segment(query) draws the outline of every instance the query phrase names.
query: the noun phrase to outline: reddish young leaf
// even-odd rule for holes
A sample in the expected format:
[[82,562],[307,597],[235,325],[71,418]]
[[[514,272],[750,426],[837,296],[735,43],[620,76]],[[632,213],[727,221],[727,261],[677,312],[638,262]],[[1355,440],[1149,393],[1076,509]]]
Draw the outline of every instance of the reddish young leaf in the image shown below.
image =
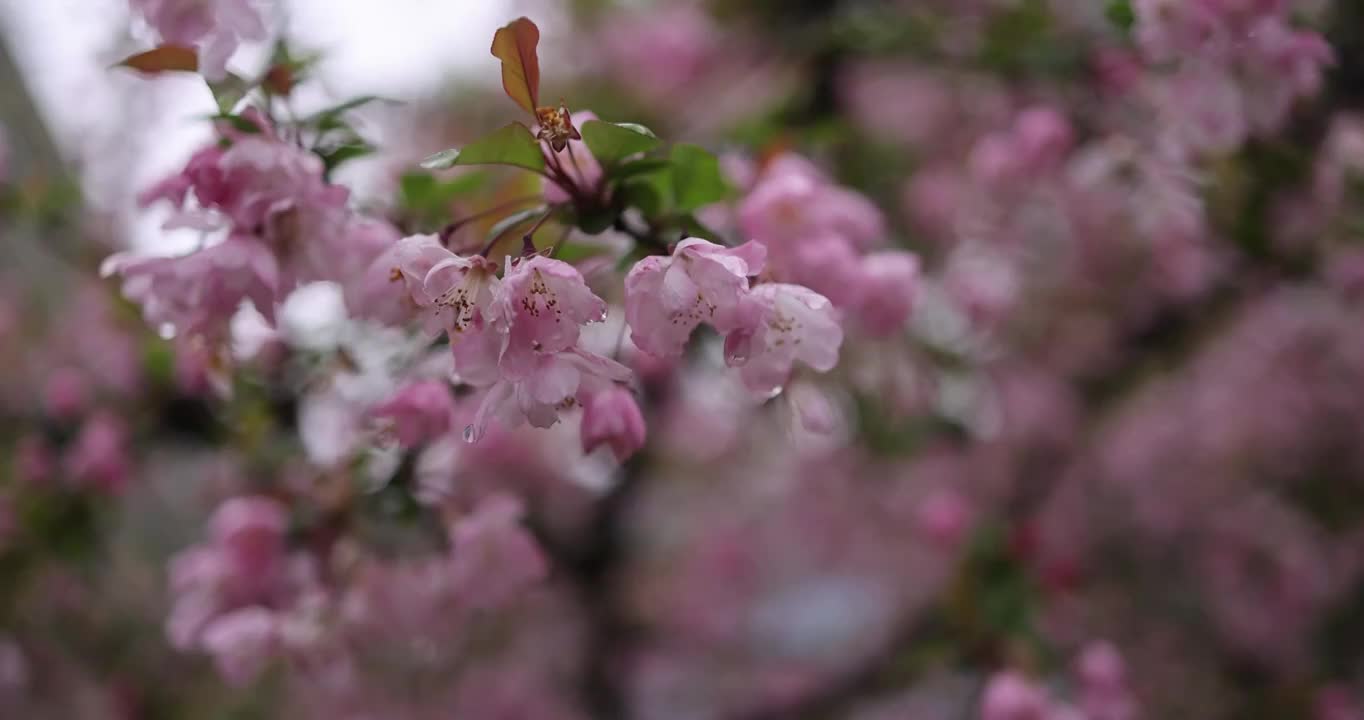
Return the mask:
[[537,47],[540,34],[537,26],[528,18],[522,17],[499,29],[494,36],[491,53],[502,61],[502,77],[504,90],[509,97],[529,113],[534,114],[538,105],[538,96],[540,73],[537,52]]
[[118,66],[128,67],[146,74],[157,74],[169,71],[197,72],[198,68],[197,52],[192,48],[168,44],[159,46],[151,50],[132,55],[120,62]]

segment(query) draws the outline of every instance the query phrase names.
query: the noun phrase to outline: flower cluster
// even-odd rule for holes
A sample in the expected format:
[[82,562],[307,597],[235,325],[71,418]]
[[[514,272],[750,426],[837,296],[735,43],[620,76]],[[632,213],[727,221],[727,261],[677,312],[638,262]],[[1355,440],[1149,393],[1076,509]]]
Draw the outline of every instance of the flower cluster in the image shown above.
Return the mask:
[[141,305],[150,324],[168,325],[179,333],[223,340],[230,320],[246,301],[269,320],[290,292],[305,282],[348,280],[361,272],[376,255],[395,241],[397,232],[381,221],[360,217],[347,208],[348,189],[325,181],[323,160],[281,137],[268,121],[255,113],[244,117],[245,128],[221,127],[221,140],[196,152],[182,170],[141,195],[144,206],[166,200],[177,210],[167,224],[226,235],[193,252],[172,258],[118,254],[107,259],[101,272],[123,277],[125,295]]
[[258,0],[130,0],[131,9],[146,21],[166,44],[197,49],[199,70],[210,80],[222,79],[226,73],[226,63],[243,41],[263,41],[267,36],[267,30]]
[[1135,720],[1140,717],[1360,717],[1360,590],[1364,585],[1364,399],[1364,250],[1364,120],[1337,105],[1352,96],[1359,8],[1331,0],[1189,0],[728,4],[665,0],[645,10],[605,1],[555,14],[555,62],[540,66],[540,28],[524,17],[497,29],[490,49],[520,119],[487,128],[495,97],[461,83],[451,98],[356,98],[321,107],[311,72],[327,63],[280,35],[256,72],[225,72],[236,44],[265,37],[265,1],[131,0],[163,44],[120,63],[145,74],[199,72],[213,97],[214,138],[140,200],[194,247],[181,255],[115,253],[102,269],[119,284],[59,286],[83,257],[24,253],[27,235],[51,227],[54,203],[22,152],[0,186],[0,221],[20,263],[0,267],[0,410],[0,717],[226,713],[337,718],[847,718],[851,720]]
[[1143,60],[1154,65],[1174,64],[1175,70],[1155,83],[1153,92],[1161,94],[1160,108],[1168,114],[1167,126],[1177,142],[1195,151],[1223,152],[1239,145],[1249,136],[1267,134],[1281,128],[1297,100],[1318,93],[1325,69],[1333,60],[1333,50],[1318,33],[1294,27],[1292,18],[1297,2],[1176,2],[1169,0],[1139,0],[1132,5],[1137,20],[1134,31]]
[[806,159],[788,154],[771,160],[758,175],[738,207],[738,226],[745,235],[764,245],[768,252],[771,275],[780,281],[802,284],[828,298],[861,328],[875,335],[890,335],[904,328],[913,305],[919,269],[917,256],[902,250],[878,250],[888,234],[881,213],[868,199],[851,190],[834,185]]

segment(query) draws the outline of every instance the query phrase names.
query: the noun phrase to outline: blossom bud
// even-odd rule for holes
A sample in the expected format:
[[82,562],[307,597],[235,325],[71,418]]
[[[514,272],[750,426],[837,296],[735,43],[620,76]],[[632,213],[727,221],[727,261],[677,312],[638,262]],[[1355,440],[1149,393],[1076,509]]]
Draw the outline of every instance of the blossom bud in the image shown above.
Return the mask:
[[443,434],[449,429],[453,410],[453,400],[446,382],[435,380],[414,382],[401,389],[387,401],[374,410],[374,415],[392,421],[392,434],[403,447],[412,448],[422,445]]
[[640,409],[632,394],[624,388],[614,387],[593,396],[586,405],[581,429],[584,452],[590,452],[602,444],[608,444],[619,461],[623,461],[632,455],[644,445],[646,437],[646,425]]

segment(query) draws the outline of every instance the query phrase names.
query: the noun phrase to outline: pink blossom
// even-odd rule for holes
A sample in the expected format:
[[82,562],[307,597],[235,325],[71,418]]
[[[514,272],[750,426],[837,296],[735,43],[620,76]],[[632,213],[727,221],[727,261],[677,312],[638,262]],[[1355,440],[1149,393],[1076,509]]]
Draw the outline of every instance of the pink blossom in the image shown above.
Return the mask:
[[244,301],[249,301],[268,319],[273,318],[280,276],[277,261],[267,249],[252,238],[235,234],[224,241],[186,256],[176,257],[138,257],[127,254],[117,254],[106,259],[100,270],[103,275],[119,274],[123,279],[123,295],[140,305],[147,321],[154,326],[170,325],[179,332],[216,338],[225,335],[228,322]]
[[1326,686],[1317,692],[1315,697],[1313,719],[1318,720],[1364,720],[1364,707],[1349,687],[1343,684]]
[[272,222],[272,217],[294,208],[344,207],[348,196],[347,188],[327,184],[323,176],[325,169],[320,156],[263,132],[244,136],[236,140],[219,157],[216,169],[221,175],[222,186],[212,185],[205,189],[218,192],[206,196],[199,193],[200,185],[194,184],[195,196],[204,206],[222,212],[239,228],[253,228]]
[[199,50],[201,72],[210,80],[222,79],[227,61],[242,41],[260,41],[266,38],[266,30],[260,10],[254,0],[130,0],[131,10],[144,18],[160,36],[163,43],[194,47]]
[[282,560],[285,533],[288,527],[287,509],[279,502],[264,496],[249,496],[230,499],[218,507],[210,521],[210,530],[213,543],[228,564],[230,572],[242,578],[266,577]]
[[[578,348],[581,325],[604,320],[606,304],[589,289],[580,273],[569,264],[537,255],[527,258],[507,259],[503,280],[470,294],[479,313],[470,315],[472,329],[451,340],[457,378],[474,385],[491,385],[465,435],[472,440],[480,437],[494,416],[511,428],[527,420],[535,427],[548,428],[557,422],[559,410],[575,405],[580,393],[588,394],[630,378],[628,369],[614,361]],[[439,269],[433,269],[428,278],[438,277]]]
[[919,529],[929,540],[945,548],[955,548],[959,546],[970,529],[972,518],[971,508],[966,499],[958,492],[948,489],[941,489],[932,493],[922,501],[916,510],[916,518]]
[[121,491],[131,473],[131,460],[129,456],[127,430],[122,420],[107,413],[97,413],[86,420],[72,446],[67,451],[65,459],[66,472],[78,484],[111,494]]
[[993,675],[986,688],[981,703],[980,720],[1050,720],[1049,701],[1046,693],[1016,672],[1008,671]]
[[202,648],[212,656],[219,673],[229,684],[240,687],[248,684],[258,676],[270,660],[279,640],[278,624],[273,612],[258,606],[252,606],[229,612],[210,622],[203,630]]
[[740,374],[747,386],[755,391],[768,392],[783,386],[789,377],[794,363],[798,361],[819,372],[827,372],[836,365],[843,334],[834,309],[828,299],[809,289],[795,285],[772,283],[757,286],[750,291],[750,297],[758,306],[753,324],[730,333],[726,338],[725,348],[728,365],[741,367]]
[[370,412],[373,416],[391,421],[391,432],[401,446],[408,448],[415,448],[432,440],[448,431],[454,409],[453,399],[447,383],[442,380],[425,380],[410,383],[402,388],[393,396]]
[[431,267],[424,278],[422,287],[430,306],[449,335],[452,344],[456,343],[464,332],[480,327],[489,318],[500,282],[496,276],[496,265],[481,256],[462,257],[446,251],[446,257]]
[[43,406],[49,416],[59,419],[72,419],[88,407],[91,400],[91,389],[88,380],[83,372],[71,367],[64,367],[54,370],[48,378],[44,388]]
[[848,313],[861,327],[874,336],[889,336],[904,330],[912,311],[919,284],[919,256],[903,251],[889,250],[868,254],[861,259],[858,275],[853,285],[853,301],[847,305]]
[[526,259],[507,258],[502,287],[492,312],[492,321],[498,330],[509,334],[509,346],[502,363],[527,361],[531,354],[550,354],[565,351],[576,345],[582,324],[602,321],[606,314],[606,303],[592,292],[577,269],[565,262],[537,255]]
[[173,375],[176,387],[180,392],[190,396],[203,395],[212,389],[225,394],[229,386],[229,380],[217,360],[212,349],[204,343],[191,338],[177,338],[174,347],[174,358]]
[[829,393],[811,383],[802,382],[794,384],[787,389],[787,398],[791,406],[799,428],[815,435],[831,435],[839,428],[840,413]]
[[289,521],[287,507],[265,496],[248,496],[228,500],[217,509],[210,520],[210,537],[207,543],[190,547],[172,558],[169,573],[174,605],[166,623],[167,632],[172,644],[181,649],[203,648],[208,628],[219,618],[234,611],[250,607],[277,608],[287,605],[310,580],[308,565],[291,561],[286,554],[285,536]]
[[739,223],[746,236],[764,243],[773,254],[800,243],[805,238],[835,235],[860,248],[866,248],[884,240],[884,220],[875,205],[857,193],[831,184],[805,159],[788,155],[772,160],[755,186],[739,205]]
[[1282,17],[1267,17],[1258,21],[1247,33],[1248,42],[1243,76],[1246,82],[1244,106],[1252,124],[1258,132],[1273,132],[1281,126],[1297,100],[1317,94],[1321,89],[1326,68],[1335,61],[1334,50],[1318,32],[1293,29]]
[[[549,204],[566,203],[579,193],[585,193],[594,198],[603,174],[602,167],[583,140],[568,140],[565,149],[556,152],[542,144],[541,148],[551,166],[561,168],[573,187],[564,189],[558,182],[546,180],[543,189],[544,200]],[[580,111],[571,114],[575,125],[580,130],[584,122],[598,119],[592,111]]]
[[581,430],[583,451],[589,453],[602,444],[610,447],[616,458],[623,462],[644,446],[646,435],[646,425],[639,407],[632,393],[623,387],[613,387],[595,394],[585,404]]
[[838,235],[810,236],[800,243],[775,256],[772,265],[774,278],[787,282],[803,285],[824,295],[839,307],[845,307],[857,298],[859,277],[862,267],[861,258],[857,249]]
[[481,501],[473,513],[455,522],[450,530],[453,549],[449,567],[452,583],[463,590],[463,602],[473,608],[489,608],[504,604],[518,596],[530,585],[544,578],[548,568],[546,561],[532,538],[519,522],[524,512],[521,503],[510,495],[494,495]]
[[444,328],[436,319],[432,301],[425,288],[426,277],[434,266],[456,256],[440,244],[436,235],[415,235],[400,239],[383,250],[353,282],[345,283],[343,287],[348,311],[354,316],[394,326],[402,326],[417,319],[422,313],[427,317],[426,327],[433,334]]
[[766,253],[762,245],[752,242],[731,250],[697,238],[688,238],[679,243],[670,257],[652,256],[644,258],[633,267],[625,279],[626,316],[635,345],[643,351],[660,356],[675,356],[680,354],[695,327],[704,322],[723,333],[736,329],[746,321],[743,302],[748,290],[748,277],[758,275],[762,270]]
[[504,375],[488,391],[467,434],[472,439],[481,438],[490,419],[497,417],[506,427],[515,427],[525,421],[538,428],[552,427],[559,419],[559,411],[575,405],[579,394],[591,394],[608,388],[613,383],[629,381],[630,371],[615,361],[574,348],[554,354],[533,354],[528,356],[529,362],[518,362],[508,369],[504,364]]
[[1076,674],[1081,684],[1079,702],[1087,720],[1133,720],[1137,715],[1137,707],[1127,686],[1125,664],[1122,657],[1111,643],[1101,641],[1087,645],[1076,662]]
[[971,171],[977,180],[990,184],[1025,184],[1040,173],[1056,168],[1070,148],[1072,137],[1072,130],[1066,118],[1053,108],[1039,106],[1026,109],[1018,114],[1011,127],[1004,131],[986,135],[973,147],[968,163]]
[[678,92],[682,92],[703,73],[709,61],[713,60],[718,30],[707,13],[693,3],[673,4],[632,12],[622,8],[605,15],[598,48],[608,69],[635,94],[652,103],[676,102]]

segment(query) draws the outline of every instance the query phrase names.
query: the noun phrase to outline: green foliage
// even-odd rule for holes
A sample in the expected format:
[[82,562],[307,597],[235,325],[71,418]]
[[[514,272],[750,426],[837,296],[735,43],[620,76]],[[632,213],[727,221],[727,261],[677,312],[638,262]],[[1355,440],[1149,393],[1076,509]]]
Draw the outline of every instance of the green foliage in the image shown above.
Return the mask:
[[255,85],[242,77],[229,72],[226,77],[219,81],[207,83],[220,112],[225,115],[230,114],[238,104]]
[[341,144],[331,148],[317,151],[318,155],[322,158],[326,173],[330,174],[335,168],[348,161],[372,154],[376,151],[375,147],[367,142],[356,139],[358,141]]
[[595,158],[604,166],[614,166],[630,156],[650,151],[658,147],[661,143],[655,134],[645,126],[628,123],[610,123],[597,120],[591,120],[584,123],[580,131],[585,142]]
[[421,167],[432,170],[440,170],[460,166],[496,164],[515,166],[538,172],[545,168],[545,159],[538,142],[526,126],[518,122],[514,122],[461,148],[451,148],[430,156],[421,162]]
[[517,227],[536,220],[548,212],[548,206],[542,204],[515,212],[501,219],[489,229],[487,240],[490,244]]
[[673,177],[671,164],[665,164],[662,168],[636,175],[625,181],[619,189],[621,199],[627,206],[636,208],[648,218],[658,218],[671,211],[673,204]]
[[671,155],[672,167],[672,184],[675,194],[676,209],[686,213],[706,205],[726,199],[731,191],[721,172],[717,157],[698,146],[681,144],[673,147]]
[[464,174],[449,180],[442,180],[426,172],[410,172],[403,175],[399,181],[400,204],[406,214],[427,222],[436,222],[447,213],[450,205],[456,198],[476,192],[484,187],[488,179],[487,173],[481,171]]
[[1130,0],[1110,0],[1105,10],[1105,14],[1110,23],[1125,33],[1131,30],[1135,23],[1136,19]]
[[344,114],[374,102],[397,103],[372,94],[351,99],[318,111],[300,120],[300,126],[323,131],[345,128],[347,127],[343,119]]

